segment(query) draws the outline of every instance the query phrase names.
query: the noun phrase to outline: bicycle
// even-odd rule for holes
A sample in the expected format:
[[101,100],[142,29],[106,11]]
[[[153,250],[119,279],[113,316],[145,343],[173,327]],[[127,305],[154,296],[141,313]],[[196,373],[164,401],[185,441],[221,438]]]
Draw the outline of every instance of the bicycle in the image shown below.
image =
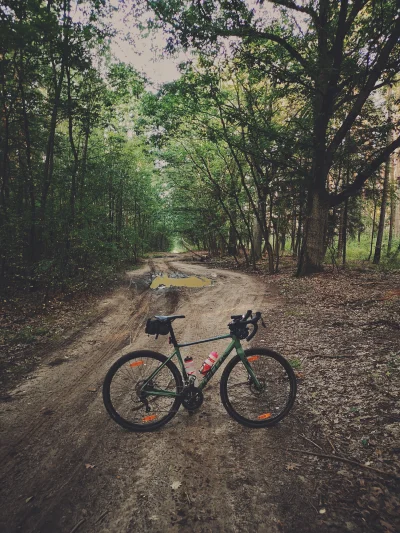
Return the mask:
[[[178,411],[181,405],[191,413],[203,404],[203,395],[202,391],[234,349],[237,353],[227,364],[222,374],[220,382],[220,396],[227,413],[239,423],[252,428],[269,427],[276,424],[288,414],[295,400],[297,384],[294,372],[290,364],[283,356],[269,349],[259,348],[243,349],[240,341],[244,339],[249,341],[257,334],[259,320],[265,325],[259,311],[253,316],[251,309],[244,315],[233,315],[228,325],[230,333],[198,341],[178,344],[172,326],[172,321],[185,317],[184,315],[156,316],[152,319],[148,319],[145,330],[149,335],[169,335],[169,343],[173,345],[175,351],[169,356],[146,350],[134,351],[123,356],[112,365],[105,378],[103,386],[103,401],[108,412],[114,421],[124,428],[133,431],[146,432],[158,429],[172,419]],[[196,387],[196,376],[188,375],[180,352],[180,348],[218,340],[231,338],[231,342]],[[175,356],[179,362],[180,370],[172,360]],[[249,326],[254,327],[250,334]]]

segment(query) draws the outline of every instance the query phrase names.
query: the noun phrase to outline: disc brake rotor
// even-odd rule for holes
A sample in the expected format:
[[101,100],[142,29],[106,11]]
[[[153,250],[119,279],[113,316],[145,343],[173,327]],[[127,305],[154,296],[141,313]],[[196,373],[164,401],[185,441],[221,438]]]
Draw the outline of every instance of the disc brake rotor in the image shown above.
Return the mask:
[[260,388],[257,388],[255,384],[251,379],[250,384],[250,390],[254,395],[259,396],[264,393],[266,392],[266,382],[264,378],[257,378],[260,385]]

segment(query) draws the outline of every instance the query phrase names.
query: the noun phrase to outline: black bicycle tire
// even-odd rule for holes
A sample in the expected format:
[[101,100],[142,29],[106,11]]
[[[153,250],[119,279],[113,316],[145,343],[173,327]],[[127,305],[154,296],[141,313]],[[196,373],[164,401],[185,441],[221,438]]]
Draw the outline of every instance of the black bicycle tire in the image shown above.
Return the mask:
[[288,375],[290,383],[290,391],[289,400],[284,410],[276,417],[270,420],[258,421],[250,420],[237,413],[229,401],[227,387],[229,375],[233,369],[241,360],[238,355],[231,359],[225,368],[220,381],[220,392],[221,400],[228,414],[235,420],[245,426],[253,428],[262,428],[274,426],[287,416],[287,415],[292,408],[296,397],[297,387],[297,381],[293,370],[289,362],[281,354],[265,348],[252,348],[245,351],[246,357],[254,355],[263,355],[271,357],[280,363],[284,368]]
[[[167,357],[162,354],[156,352],[145,350],[139,350],[127,354],[115,361],[106,374],[103,385],[103,402],[108,413],[115,422],[125,429],[138,432],[146,432],[155,431],[169,422],[176,414],[180,406],[182,401],[180,397],[176,397],[169,414],[162,419],[156,422],[143,425],[130,422],[120,416],[112,404],[110,393],[110,386],[113,377],[119,368],[128,361],[133,358],[152,358],[162,362],[166,361]],[[178,390],[183,390],[183,385],[182,377],[177,367],[172,361],[168,361],[166,365],[171,371],[175,379]]]

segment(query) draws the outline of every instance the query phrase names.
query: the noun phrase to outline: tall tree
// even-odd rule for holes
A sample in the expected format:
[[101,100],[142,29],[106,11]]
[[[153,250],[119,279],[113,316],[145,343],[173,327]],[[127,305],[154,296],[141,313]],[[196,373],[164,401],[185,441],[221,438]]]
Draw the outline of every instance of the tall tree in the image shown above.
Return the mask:
[[[306,0],[300,4],[292,0],[259,1],[260,8],[249,8],[245,1],[225,2],[214,0],[206,2],[190,1],[156,1],[148,0],[147,4],[170,35],[168,42],[169,48],[179,44],[203,48],[218,45],[218,38],[238,38],[248,42],[271,42],[277,50],[271,61],[276,64],[284,58],[286,67],[282,75],[287,83],[301,84],[312,104],[312,159],[308,182],[307,212],[303,242],[298,269],[298,274],[306,274],[320,269],[325,255],[329,209],[340,204],[348,197],[357,194],[367,180],[400,144],[400,136],[384,148],[374,152],[358,171],[349,185],[333,194],[329,188],[329,178],[335,155],[359,117],[367,101],[373,92],[392,81],[400,66],[400,0],[343,0],[337,3],[326,0]],[[271,6],[281,10],[281,16],[278,21],[271,18]]]

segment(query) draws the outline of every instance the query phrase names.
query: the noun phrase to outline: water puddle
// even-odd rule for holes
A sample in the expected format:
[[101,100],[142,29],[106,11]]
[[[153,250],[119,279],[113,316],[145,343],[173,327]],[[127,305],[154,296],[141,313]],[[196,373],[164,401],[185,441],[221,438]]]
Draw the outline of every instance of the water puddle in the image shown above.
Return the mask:
[[195,288],[209,286],[212,284],[211,279],[204,277],[191,276],[189,277],[170,277],[166,275],[157,275],[153,280],[150,286],[151,289],[155,289],[161,286],[169,287],[173,286],[184,287],[190,287]]

